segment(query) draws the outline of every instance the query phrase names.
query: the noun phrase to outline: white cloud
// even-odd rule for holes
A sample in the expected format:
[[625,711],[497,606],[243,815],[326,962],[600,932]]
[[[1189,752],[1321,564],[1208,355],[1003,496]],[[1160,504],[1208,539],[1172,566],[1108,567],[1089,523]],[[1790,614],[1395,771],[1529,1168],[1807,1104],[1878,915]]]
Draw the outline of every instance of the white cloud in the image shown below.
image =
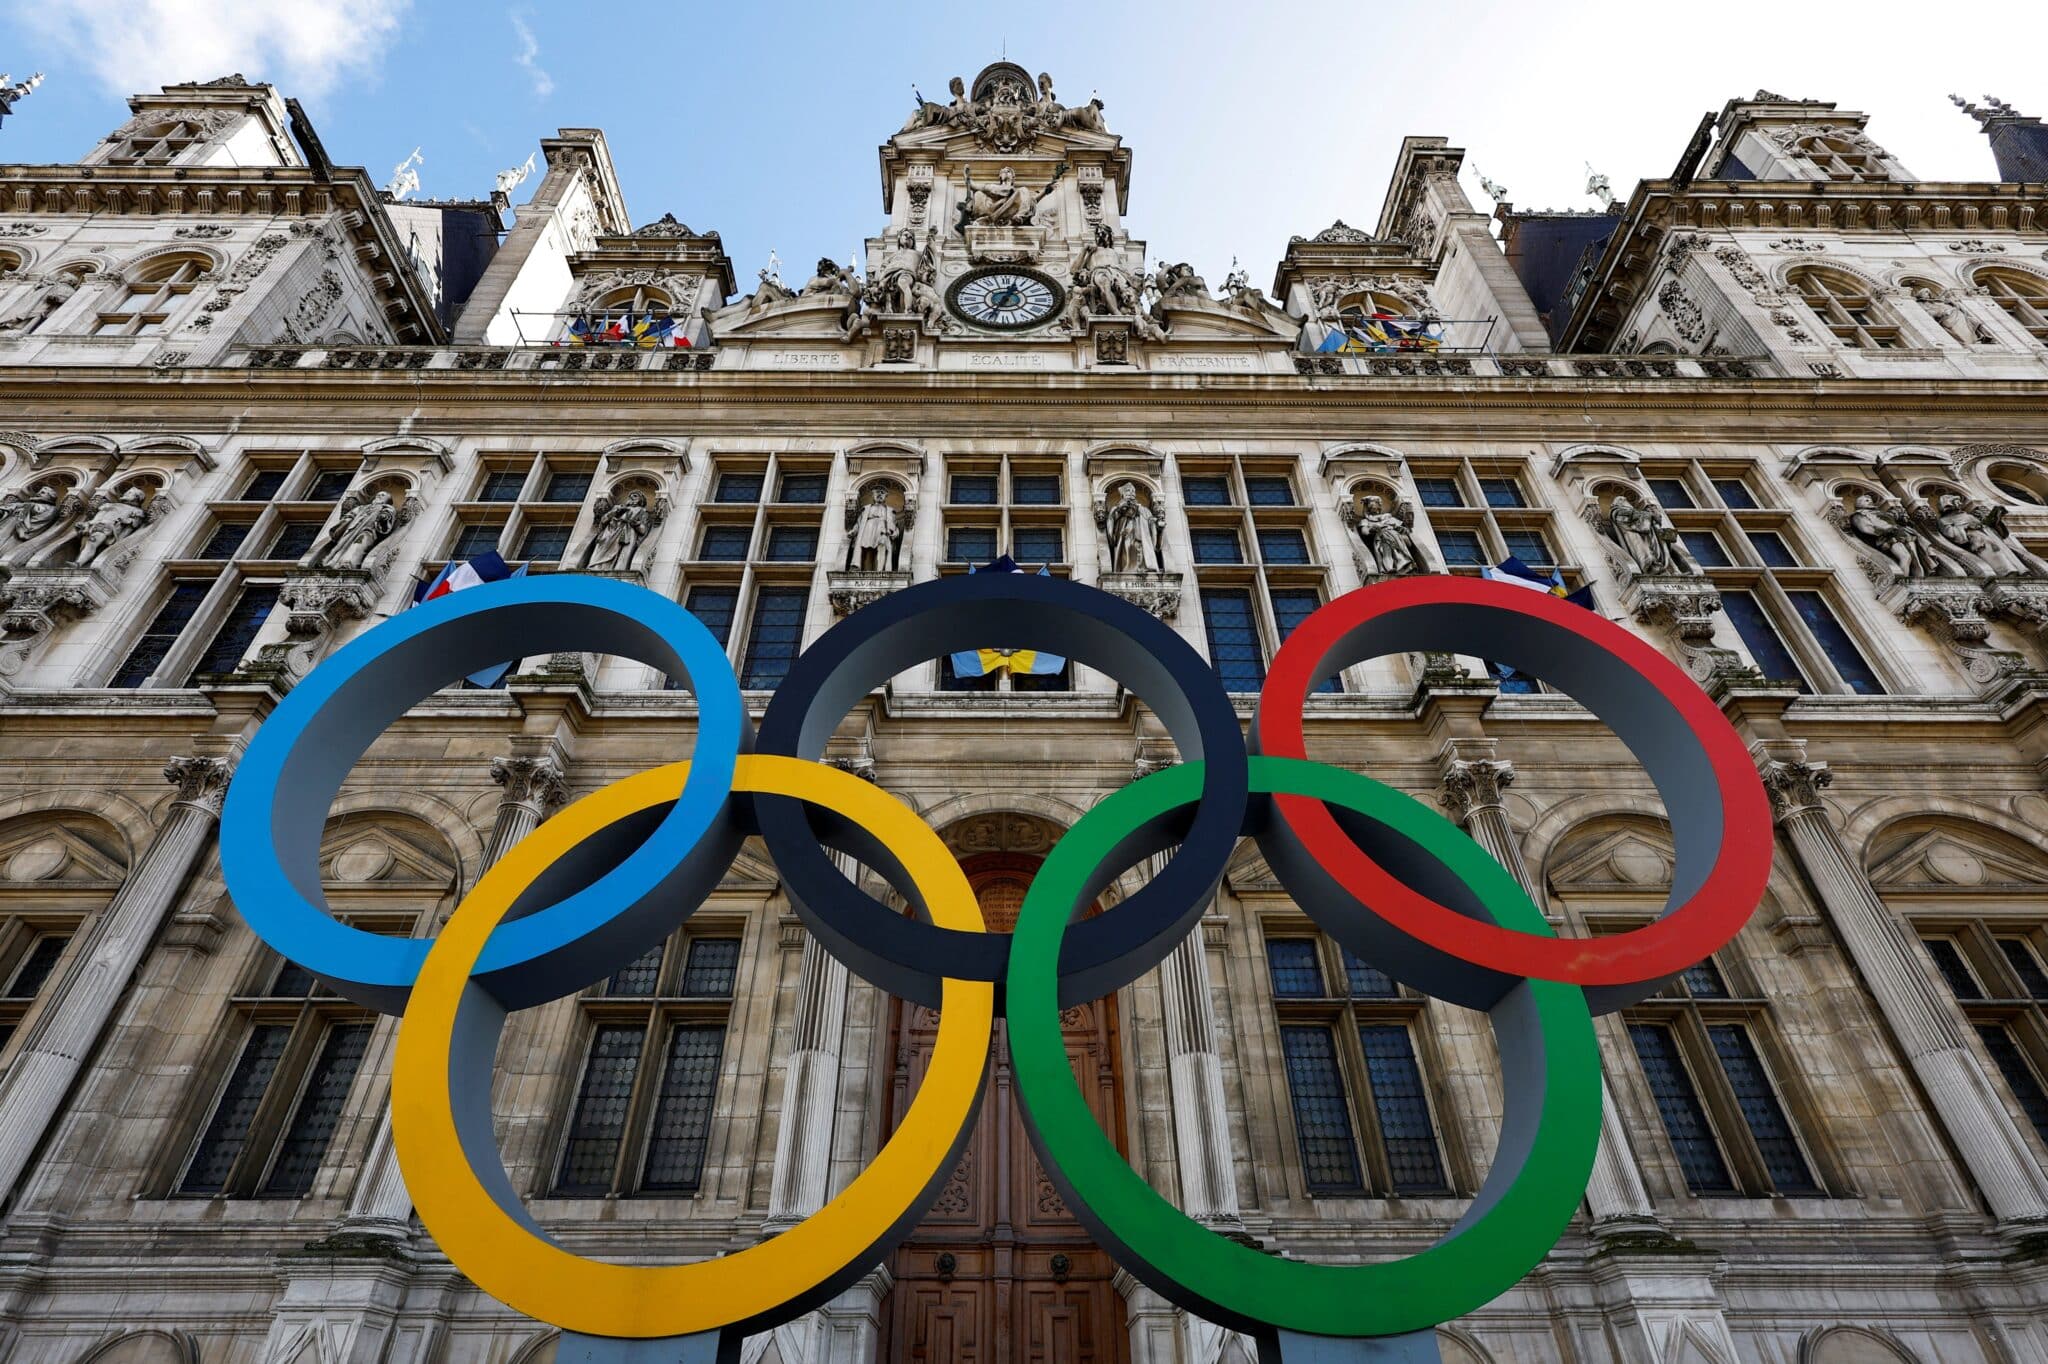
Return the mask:
[[520,14],[514,13],[509,16],[520,43],[520,50],[515,57],[515,62],[531,76],[535,95],[544,98],[551,94],[555,84],[549,73],[538,64],[540,45],[528,24]]
[[114,94],[150,91],[166,83],[208,80],[239,70],[253,80],[270,80],[287,94],[317,99],[347,76],[373,68],[394,35],[410,0],[352,0],[347,5],[320,0],[46,0],[22,10],[23,19],[86,66]]

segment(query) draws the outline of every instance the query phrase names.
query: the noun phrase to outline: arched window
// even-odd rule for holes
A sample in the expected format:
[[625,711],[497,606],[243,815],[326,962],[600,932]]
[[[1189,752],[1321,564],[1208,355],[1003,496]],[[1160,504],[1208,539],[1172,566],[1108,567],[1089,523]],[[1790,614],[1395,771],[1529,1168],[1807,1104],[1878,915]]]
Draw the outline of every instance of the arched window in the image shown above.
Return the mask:
[[149,262],[127,284],[125,295],[115,310],[100,313],[94,334],[128,336],[153,334],[164,330],[168,319],[180,299],[194,289],[211,268],[211,261],[202,256],[172,256]]
[[2042,347],[2048,348],[2048,282],[2033,275],[2015,271],[1986,269],[1976,272],[1974,282],[1989,290],[1994,301]]
[[20,253],[6,250],[0,250],[0,278],[4,278],[20,270],[24,263],[24,258]]
[[1859,149],[1846,139],[1832,136],[1812,136],[1800,140],[1797,150],[1829,179],[1835,181],[1856,181],[1886,178],[1877,157]]
[[566,323],[565,338],[570,344],[652,347],[674,345],[679,321],[673,315],[673,301],[667,290],[643,285],[610,290],[589,303]]
[[1794,290],[1841,344],[1856,349],[1897,349],[1900,345],[1898,328],[1890,314],[1879,305],[1863,282],[1843,273],[1816,268],[1804,268],[1792,272],[1789,281]]
[[2015,465],[2003,465],[1990,470],[1989,482],[2009,500],[2022,505],[2048,507],[2048,476],[2039,471]]

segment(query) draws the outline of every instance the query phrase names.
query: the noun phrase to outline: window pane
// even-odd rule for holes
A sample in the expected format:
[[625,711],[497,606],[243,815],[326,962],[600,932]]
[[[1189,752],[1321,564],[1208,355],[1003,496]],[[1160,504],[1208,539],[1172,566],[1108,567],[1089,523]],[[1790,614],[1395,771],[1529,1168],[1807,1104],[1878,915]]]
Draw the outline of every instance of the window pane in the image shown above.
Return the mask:
[[721,645],[727,644],[737,605],[738,587],[705,585],[694,587],[689,591],[685,604],[687,609],[703,623]]
[[1747,537],[1761,560],[1766,566],[1777,568],[1797,566],[1798,560],[1788,544],[1778,533],[1767,531],[1747,531]]
[[1783,1194],[1812,1194],[1820,1192],[1747,1029],[1738,1024],[1710,1026],[1708,1032],[1775,1190]]
[[1391,976],[1357,956],[1348,949],[1342,949],[1343,959],[1349,989],[1353,996],[1367,998],[1389,998],[1398,996],[1398,986]]
[[682,995],[694,997],[711,996],[730,997],[734,991],[740,944],[739,938],[692,938],[689,943],[681,990]]
[[1182,481],[1183,492],[1188,506],[1221,506],[1230,505],[1232,501],[1227,478],[1220,476],[1205,476],[1185,476]]
[[997,500],[997,478],[992,474],[954,474],[950,480],[949,500],[955,504],[970,505],[994,505]]
[[1243,559],[1242,548],[1236,530],[1210,528],[1198,529],[1191,532],[1195,563],[1241,563]]
[[1058,475],[1012,475],[1012,501],[1020,505],[1057,505],[1060,501],[1060,480]]
[[705,528],[699,558],[708,561],[739,561],[745,559],[751,542],[752,530],[751,526],[713,525]]
[[1243,590],[1212,589],[1201,592],[1205,626],[1212,664],[1220,675],[1227,690],[1237,692],[1256,692],[1262,687],[1265,675],[1262,649],[1255,624],[1250,593]]
[[450,552],[450,559],[459,561],[472,559],[484,553],[496,551],[503,529],[501,525],[472,525],[463,525]]
[[1526,530],[1503,530],[1503,538],[1509,554],[1534,567],[1548,567],[1556,563],[1555,558],[1546,538],[1540,531]]
[[1488,562],[1477,532],[1458,530],[1445,530],[1437,532],[1437,539],[1447,565],[1481,565]]
[[1396,1194],[1448,1191],[1409,1030],[1402,1024],[1369,1024],[1358,1028],[1366,1059],[1368,1079]]
[[[1280,639],[1283,643],[1300,624],[1321,605],[1319,592],[1312,588],[1272,589],[1271,594]],[[1318,693],[1331,693],[1342,692],[1340,676],[1332,676],[1314,689]]]
[[1261,529],[1256,532],[1262,558],[1266,563],[1281,565],[1306,564],[1310,562],[1308,550],[1302,531],[1288,529]]
[[45,934],[36,938],[25,953],[7,986],[3,997],[16,1000],[32,999],[37,996],[60,958],[69,938],[60,934]]
[[1295,939],[1275,938],[1267,941],[1267,953],[1273,992],[1278,997],[1320,998],[1325,994],[1315,941],[1311,939]]
[[269,501],[274,499],[286,479],[288,471],[279,469],[259,470],[238,496],[241,501]]
[[1058,563],[1064,559],[1062,531],[1054,527],[1018,527],[1013,530],[1013,555],[1021,565]]
[[1717,536],[1707,531],[1687,531],[1680,533],[1681,542],[1697,563],[1707,568],[1728,567],[1731,561],[1725,548]]
[[1295,506],[1290,480],[1284,476],[1262,475],[1258,476],[1247,476],[1245,480],[1249,503],[1254,506]]
[[679,1024],[672,1032],[643,1173],[642,1188],[651,1191],[692,1191],[699,1188],[722,1055],[724,1028],[722,1024]]
[[754,503],[761,500],[764,487],[764,475],[757,473],[740,473],[728,472],[720,475],[717,485],[714,500],[721,503]]
[[1957,943],[1949,938],[1926,938],[1923,943],[1945,981],[1959,1000],[1981,1000],[1987,996],[1969,967]]
[[273,1169],[262,1189],[266,1195],[300,1196],[310,1189],[343,1110],[371,1036],[371,1023],[337,1025],[331,1028],[284,1136]]
[[822,473],[788,473],[781,476],[778,501],[785,503],[819,504],[824,502],[826,495],[828,476]]
[[1683,1064],[1676,1038],[1668,1026],[1636,1023],[1629,1025],[1629,1033],[1664,1126],[1692,1194],[1732,1193],[1736,1191],[1690,1076]]
[[252,584],[245,589],[187,679],[188,687],[194,677],[232,673],[245,656],[276,602],[279,589],[277,584]]
[[1727,998],[1729,993],[1724,980],[1716,965],[1709,959],[1686,969],[1680,976],[1687,991],[1693,998]]
[[1669,509],[1692,509],[1697,505],[1683,481],[1675,478],[1651,478],[1646,481],[1656,500],[1662,507]]
[[542,500],[552,503],[580,503],[588,493],[593,477],[591,473],[571,472],[557,472],[549,475],[546,482]]
[[249,523],[226,522],[219,524],[198,551],[197,557],[206,560],[226,560],[231,558],[247,537],[252,527]]
[[1330,1029],[1318,1026],[1287,1026],[1280,1031],[1294,1117],[1308,1186],[1312,1192],[1359,1192],[1362,1188],[1354,1137]]
[[1527,504],[1517,481],[1510,477],[1481,477],[1479,483],[1487,505],[1500,508],[1514,508],[1523,507]]
[[766,557],[771,561],[800,562],[816,560],[819,531],[814,527],[777,525],[770,527]]
[[318,472],[307,490],[299,500],[310,501],[337,501],[353,481],[354,470],[328,469]]
[[1419,477],[1415,480],[1419,499],[1422,505],[1428,507],[1457,507],[1466,505],[1454,477]]
[[761,589],[757,596],[747,641],[741,681],[743,687],[750,689],[770,689],[780,684],[797,652],[801,637],[808,594],[805,588],[772,587]]
[[109,683],[110,687],[139,687],[153,674],[194,614],[210,588],[210,583],[181,582],[174,585],[169,597],[159,610]]
[[2022,939],[2002,938],[1997,941],[2001,951],[2021,983],[2026,995],[2032,999],[2048,1001],[2048,973],[2044,973],[2041,963],[2029,944]]
[[996,531],[990,527],[955,527],[948,530],[947,543],[947,556],[949,560],[979,565],[993,560],[996,555]]
[[269,998],[303,998],[311,994],[317,982],[316,977],[307,969],[294,962],[287,960],[280,963],[267,991]]
[[248,1138],[248,1133],[292,1031],[288,1024],[259,1025],[252,1031],[201,1138],[191,1164],[179,1185],[180,1193],[201,1194],[221,1192]]
[[487,472],[475,500],[486,502],[511,502],[517,500],[526,478],[525,470],[515,471],[504,470]]
[[555,1191],[564,1194],[602,1194],[610,1191],[620,1146],[625,1132],[631,1095],[645,1037],[645,1026],[600,1026],[593,1039],[572,1117]]
[[603,991],[607,996],[624,997],[645,997],[655,995],[666,945],[665,941],[649,949],[632,962],[616,971],[607,981]]
[[1741,510],[1756,509],[1757,505],[1750,491],[1742,480],[1735,478],[1717,478],[1711,481],[1725,505],[1732,509]]
[[1977,1024],[1976,1030],[2026,1116],[2044,1142],[2048,1142],[2048,1093],[2010,1029],[2002,1024]]
[[[297,521],[286,523],[277,537],[262,557],[274,561],[297,561],[307,553],[318,539],[322,528],[322,523],[313,521]],[[495,533],[491,541],[495,545]]]
[[1724,590],[1722,594],[1723,609],[1759,668],[1768,679],[1797,682],[1799,692],[1808,693],[1812,690],[1798,665],[1759,602],[1748,591]]
[[566,524],[537,524],[528,528],[522,538],[518,557],[527,560],[552,561],[559,560],[567,545],[573,527]]
[[1883,695],[1885,690],[1872,669],[1826,603],[1821,593],[1810,590],[1786,592],[1795,610],[1811,631],[1828,659],[1852,690],[1862,695]]

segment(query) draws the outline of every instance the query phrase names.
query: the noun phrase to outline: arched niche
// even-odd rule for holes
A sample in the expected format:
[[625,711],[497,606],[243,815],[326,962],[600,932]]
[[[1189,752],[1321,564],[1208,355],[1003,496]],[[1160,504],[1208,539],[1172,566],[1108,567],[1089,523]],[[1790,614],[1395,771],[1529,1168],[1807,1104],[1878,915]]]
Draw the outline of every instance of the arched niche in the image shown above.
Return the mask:
[[150,1328],[120,1334],[97,1345],[81,1358],[80,1364],[199,1364],[200,1358],[196,1342],[187,1332]]
[[1861,1326],[1835,1326],[1822,1329],[1801,1342],[1797,1364],[1918,1364],[1918,1359],[1893,1337],[1879,1329]]

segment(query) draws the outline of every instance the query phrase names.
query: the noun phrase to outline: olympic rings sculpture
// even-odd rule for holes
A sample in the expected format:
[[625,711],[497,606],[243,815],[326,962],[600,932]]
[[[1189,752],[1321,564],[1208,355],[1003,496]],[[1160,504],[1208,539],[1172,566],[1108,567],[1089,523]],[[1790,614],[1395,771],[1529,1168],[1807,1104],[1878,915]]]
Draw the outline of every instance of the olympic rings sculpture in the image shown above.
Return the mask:
[[[1715,706],[1664,655],[1600,616],[1546,595],[1447,575],[1397,580],[1338,597],[1297,627],[1274,658],[1247,741],[1217,674],[1183,638],[1141,609],[1089,586],[1038,576],[985,574],[936,580],[900,590],[840,622],[797,658],[754,732],[723,647],[680,605],[638,586],[571,575],[515,579],[436,599],[364,633],[287,694],[253,738],[226,797],[222,866],[234,900],[259,937],[354,1001],[402,1017],[391,1088],[396,1153],[423,1223],[462,1272],[496,1298],[590,1345],[678,1338],[674,1358],[728,1358],[740,1339],[819,1306],[867,1272],[920,1221],[972,1131],[1000,1008],[1028,1133],[1069,1208],[1132,1274],[1177,1305],[1304,1358],[1342,1338],[1404,1336],[1467,1313],[1511,1287],[1549,1252],[1581,1200],[1600,1131],[1601,1076],[1592,1018],[1645,997],[1732,938],[1760,901],[1772,851],[1767,799],[1740,740]],[[800,916],[823,945],[875,986],[941,1011],[935,1054],[909,1111],[867,1168],[821,1210],[782,1235],[713,1260],[650,1267],[590,1260],[553,1243],[522,1206],[495,1145],[489,1101],[504,1015],[576,991],[631,962],[687,918],[753,832],[764,838]],[[1489,1014],[1503,1063],[1505,1109],[1495,1161],[1466,1215],[1431,1249],[1392,1262],[1330,1267],[1271,1256],[1219,1236],[1179,1212],[1132,1169],[1095,1122],[1068,1066],[1059,1011],[1114,992],[1155,966],[1196,926],[1242,836],[1250,836],[1303,911],[1346,947],[1416,989]],[[691,757],[620,780],[569,805],[487,869],[435,939],[390,939],[338,923],[323,904],[317,856],[326,813],[348,771],[385,727],[444,684],[506,656],[558,649],[623,654],[685,680],[699,707]],[[1674,825],[1674,886],[1664,915],[1645,927],[1595,940],[1557,938],[1520,884],[1457,827],[1408,796],[1306,753],[1305,698],[1320,681],[1370,657],[1421,649],[1485,655],[1552,680],[1602,719],[1646,766]],[[1184,760],[1110,795],[1062,836],[1034,877],[1013,935],[987,933],[966,877],[933,830],[896,797],[817,760],[842,716],[876,686],[909,667],[993,639],[1064,653],[1119,680],[1162,720]],[[918,913],[912,919],[847,880],[827,850],[869,866]],[[1144,859],[1167,853],[1158,871],[1101,915],[1077,914]]]

